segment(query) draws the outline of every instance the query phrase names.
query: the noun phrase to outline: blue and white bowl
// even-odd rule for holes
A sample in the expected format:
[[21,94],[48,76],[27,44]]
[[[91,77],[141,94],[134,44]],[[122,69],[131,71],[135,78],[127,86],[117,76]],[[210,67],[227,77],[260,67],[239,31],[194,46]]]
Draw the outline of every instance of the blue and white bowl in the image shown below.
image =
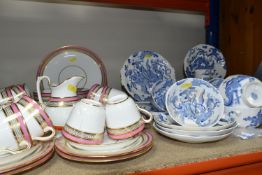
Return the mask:
[[169,88],[175,83],[175,81],[171,79],[167,80],[165,80],[159,81],[153,85],[151,93],[152,97],[152,104],[160,111],[166,111],[165,100],[166,93]]
[[254,77],[249,76],[245,75],[233,75],[228,77],[222,82],[222,83],[219,88],[219,90],[224,100],[224,102],[225,106],[232,107],[244,107],[257,108],[262,107],[262,84],[259,80]]
[[125,62],[123,66],[120,71],[121,77],[121,82],[124,87],[129,94],[137,101],[151,101],[151,97],[150,90],[154,83],[158,81],[169,79],[175,80],[175,71],[168,61],[159,54],[155,52],[151,51],[140,51],[131,55]]
[[198,44],[189,50],[186,55],[184,61],[184,69],[185,73],[188,78],[198,78],[206,80],[209,80],[215,78],[224,78],[226,74],[226,63],[223,54],[216,48],[210,45],[204,44]]
[[208,127],[213,126],[219,121],[223,114],[224,110],[224,104],[223,99],[218,90],[218,89],[206,81],[201,79],[191,78],[187,78],[177,82],[171,86],[166,94],[166,107],[168,112],[173,119],[178,123],[183,126],[196,127]]

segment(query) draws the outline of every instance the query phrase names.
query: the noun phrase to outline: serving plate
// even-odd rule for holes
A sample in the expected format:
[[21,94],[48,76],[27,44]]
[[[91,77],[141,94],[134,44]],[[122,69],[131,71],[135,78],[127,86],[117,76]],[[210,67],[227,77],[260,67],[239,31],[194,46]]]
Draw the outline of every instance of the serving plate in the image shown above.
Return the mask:
[[[222,53],[216,48],[210,45],[204,44],[198,44],[189,50],[186,55],[184,61],[184,69],[185,73],[188,78],[199,78],[203,79],[208,80],[215,78],[224,78],[226,74],[226,65],[224,57]],[[196,72],[199,71],[199,73]]]
[[[94,53],[90,50],[82,47],[76,46],[65,46],[55,50],[47,55],[39,67],[38,66],[37,77],[45,75],[49,77],[52,83],[56,84],[60,84],[65,80],[74,76],[80,76],[85,78],[79,83],[78,88],[82,88],[89,89],[92,85],[97,83],[103,85],[107,85],[107,76],[105,67],[103,63],[99,57]],[[43,82],[43,90],[49,89],[48,82]]]
[[133,54],[125,61],[123,66],[120,71],[121,77],[121,83],[128,93],[137,101],[151,101],[151,97],[150,90],[152,86],[155,82],[167,79],[171,79],[175,80],[175,71],[168,61],[159,54],[155,52],[146,50],[147,51],[140,51]]
[[213,126],[219,121],[223,114],[224,110],[224,101],[217,88],[216,88],[205,80],[193,78],[188,78],[179,81],[173,84],[168,90],[166,94],[166,102],[165,100],[167,110],[171,117],[178,123],[183,126],[194,127],[208,127]]

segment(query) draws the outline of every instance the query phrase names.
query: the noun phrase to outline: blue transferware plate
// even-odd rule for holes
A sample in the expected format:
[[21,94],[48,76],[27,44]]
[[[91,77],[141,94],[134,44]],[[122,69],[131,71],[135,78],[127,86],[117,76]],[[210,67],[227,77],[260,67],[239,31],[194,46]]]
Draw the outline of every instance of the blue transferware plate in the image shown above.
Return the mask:
[[184,70],[187,78],[198,78],[208,80],[215,78],[224,78],[226,74],[226,65],[224,57],[220,51],[216,48],[210,45],[204,44],[199,44],[190,49],[187,53],[184,60]]
[[166,93],[170,86],[171,87],[175,82],[175,81],[171,79],[167,80],[165,80],[159,81],[153,85],[151,93],[152,97],[152,104],[160,111],[166,111],[165,101],[165,97]]
[[[247,107],[257,107],[261,104],[262,98],[262,84],[259,80],[254,77],[249,76],[245,75],[233,75],[228,77],[222,82],[222,83],[219,88],[219,90],[223,98],[224,98],[224,102],[225,106],[234,107],[240,107],[238,106]],[[249,104],[252,103],[251,105]]]
[[214,87],[219,88],[220,86],[224,80],[223,78],[214,78],[208,81],[208,82],[212,84]]
[[178,123],[183,126],[196,127],[208,127],[213,126],[219,121],[223,114],[224,110],[224,104],[223,99],[218,90],[218,89],[206,81],[201,79],[191,78],[187,78],[177,82],[171,86],[166,94],[166,107],[168,112],[173,119]]
[[151,101],[151,97],[150,90],[153,84],[158,81],[167,79],[171,79],[175,80],[175,71],[168,61],[159,54],[155,52],[151,51],[140,51],[131,55],[125,62],[123,66],[120,71],[121,77],[121,83],[129,94],[137,101]]

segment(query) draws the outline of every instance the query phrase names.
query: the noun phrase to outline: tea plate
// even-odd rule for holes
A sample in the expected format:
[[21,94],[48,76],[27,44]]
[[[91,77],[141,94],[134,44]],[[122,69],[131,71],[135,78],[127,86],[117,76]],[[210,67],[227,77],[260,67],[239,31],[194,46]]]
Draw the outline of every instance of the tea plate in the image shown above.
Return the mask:
[[213,131],[198,131],[186,130],[176,129],[172,129],[165,127],[162,126],[157,123],[155,123],[156,127],[157,127],[162,130],[167,132],[181,135],[194,136],[194,137],[201,136],[216,136],[223,135],[229,133],[230,133],[238,126],[236,122],[232,127],[231,127],[221,130],[215,131],[217,130]]
[[164,131],[159,128],[154,124],[153,123],[153,127],[157,130],[156,131],[165,136],[176,140],[188,143],[199,143],[212,142],[221,140],[231,135],[233,133],[231,132],[223,135],[213,136],[192,136],[176,134]]
[[153,85],[151,93],[152,97],[152,104],[160,111],[166,111],[165,100],[166,93],[169,87],[171,87],[174,83],[175,81],[171,79],[167,80],[165,80],[159,81]]
[[79,161],[84,162],[105,162],[116,161],[130,158],[135,157],[144,153],[148,151],[152,146],[152,136],[150,133],[143,131],[138,137],[142,137],[142,142],[138,143],[140,144],[133,145],[126,149],[127,148],[122,148],[123,151],[119,151],[114,153],[108,154],[94,154],[94,152],[88,152],[85,150],[81,150],[66,146],[66,140],[62,137],[56,140],[56,144],[55,142],[57,153],[62,157],[71,160]]
[[[48,76],[53,84],[60,84],[65,80],[74,76],[81,76],[85,78],[79,83],[78,88],[84,88],[89,89],[92,85],[96,83],[104,85],[108,84],[107,83],[107,79],[106,70],[104,65],[100,58],[94,53],[92,51],[82,47],[74,46],[64,46],[64,47],[57,49],[49,54],[42,62],[38,69],[37,76],[44,76],[42,75]],[[48,82],[43,82],[43,89],[49,89]]]
[[[246,99],[245,101],[243,97],[245,95],[250,99],[249,101],[257,102],[257,104],[261,103],[262,99],[262,95],[261,90],[262,92],[262,86],[261,88],[262,83],[257,79],[254,77],[249,76],[245,75],[231,75],[224,80],[219,88],[219,90],[221,94],[224,99],[224,102],[225,106],[234,107],[238,106],[249,107],[254,107],[249,105]],[[253,84],[257,84],[261,86],[254,86],[254,88],[245,88],[249,86],[247,85],[251,85]],[[258,87],[260,88],[255,88]]]
[[201,79],[192,78],[188,78],[179,81],[172,85],[169,89],[166,94],[166,107],[168,112],[173,119],[178,123],[183,126],[196,127],[208,127],[213,126],[219,121],[223,114],[224,110],[224,104],[223,99],[218,90],[218,89],[206,81]]
[[[224,57],[222,53],[216,48],[210,45],[204,44],[198,44],[189,50],[186,55],[184,61],[184,69],[185,73],[188,78],[199,78],[203,79],[208,80],[215,78],[224,78],[226,74],[226,65]],[[197,70],[201,72],[199,75],[195,73]]]
[[120,71],[121,77],[121,83],[128,93],[137,101],[151,101],[151,97],[150,90],[152,86],[155,82],[167,79],[171,79],[175,80],[175,71],[168,61],[159,54],[155,52],[146,50],[148,51],[140,51],[133,54],[126,60],[123,66]]
[[6,161],[0,165],[0,172],[1,174],[4,173],[12,174],[19,173],[26,170],[34,168],[43,163],[51,158],[52,155],[54,151],[54,143],[52,142],[46,142],[48,143],[44,143],[41,145],[37,145],[28,150],[27,150],[20,155],[20,154],[13,155],[4,159],[8,159]]
[[217,131],[226,129],[231,127],[237,123],[235,120],[228,120],[224,118],[224,117],[219,120],[216,125],[215,125],[211,127],[188,127],[182,126],[177,123],[171,118],[169,114],[161,112],[157,112],[159,113],[153,113],[154,120],[157,124],[166,128],[168,128],[178,130],[195,131]]

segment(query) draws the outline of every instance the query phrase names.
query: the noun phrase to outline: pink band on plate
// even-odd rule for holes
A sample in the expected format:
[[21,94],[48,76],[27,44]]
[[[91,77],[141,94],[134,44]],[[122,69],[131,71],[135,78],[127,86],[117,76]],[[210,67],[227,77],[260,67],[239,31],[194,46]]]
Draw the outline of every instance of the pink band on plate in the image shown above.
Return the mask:
[[119,140],[120,139],[125,139],[133,136],[141,132],[144,128],[145,124],[142,124],[141,126],[134,130],[125,134],[117,135],[113,135],[108,133],[108,137],[109,136],[113,139]]
[[49,101],[54,102],[58,102],[63,101],[64,102],[77,101],[81,99],[77,96],[74,97],[70,97],[62,98],[57,98],[53,97],[49,98]]
[[62,133],[64,137],[72,141],[77,143],[84,144],[94,145],[100,144],[104,141],[100,140],[87,140],[76,137],[69,134],[63,130],[62,129]]
[[49,126],[53,127],[51,126],[53,126],[51,121],[47,115],[43,110],[35,101],[30,98],[26,96],[23,96],[23,99],[27,101],[33,105],[39,112],[44,119],[48,125]]

